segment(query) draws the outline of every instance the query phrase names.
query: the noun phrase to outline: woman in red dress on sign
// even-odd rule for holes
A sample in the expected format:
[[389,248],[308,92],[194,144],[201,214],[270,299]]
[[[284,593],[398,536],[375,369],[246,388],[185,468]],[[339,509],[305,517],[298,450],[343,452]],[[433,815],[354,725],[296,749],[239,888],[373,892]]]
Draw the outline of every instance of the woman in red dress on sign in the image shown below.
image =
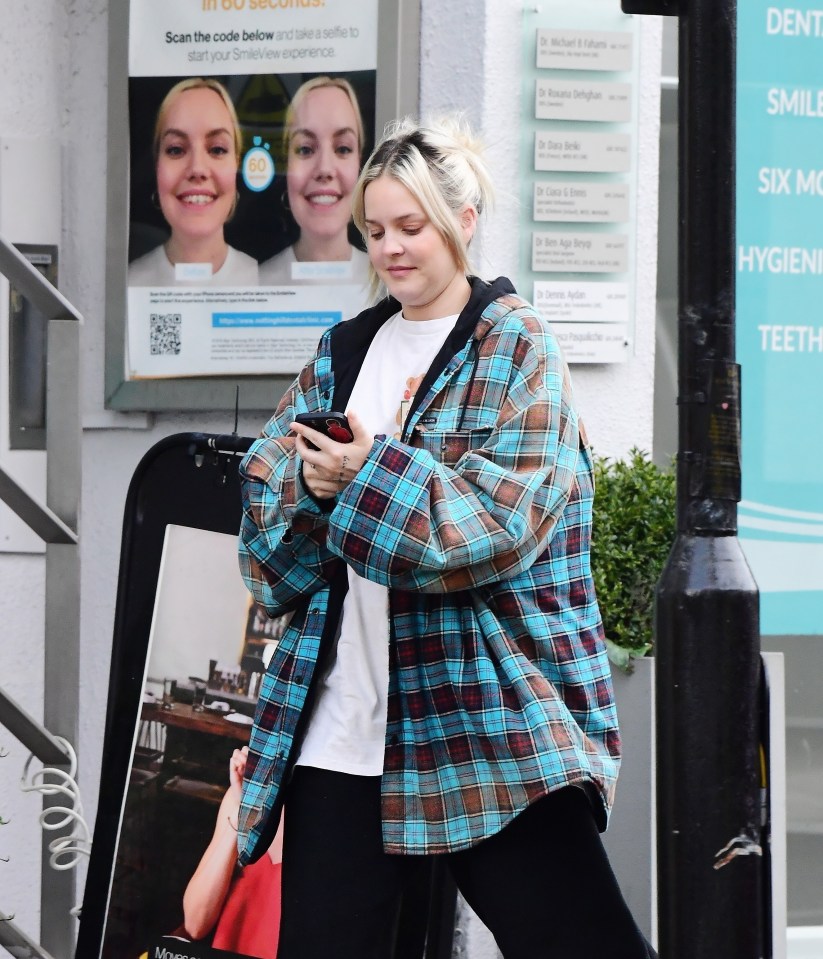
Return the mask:
[[184,893],[184,923],[186,932],[193,941],[205,939],[213,932],[212,947],[233,952],[256,959],[276,959],[279,935],[282,845],[282,826],[267,853],[253,864],[243,868],[237,867],[237,819],[242,781],[246,763],[247,746],[233,752],[230,762],[230,786],[221,802],[213,836]]

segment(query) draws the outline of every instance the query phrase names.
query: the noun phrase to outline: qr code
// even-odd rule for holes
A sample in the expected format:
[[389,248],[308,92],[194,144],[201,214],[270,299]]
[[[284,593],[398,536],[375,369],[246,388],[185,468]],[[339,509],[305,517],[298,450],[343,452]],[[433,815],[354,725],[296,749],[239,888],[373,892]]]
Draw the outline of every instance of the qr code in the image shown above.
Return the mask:
[[179,355],[181,351],[181,314],[150,314],[150,355]]

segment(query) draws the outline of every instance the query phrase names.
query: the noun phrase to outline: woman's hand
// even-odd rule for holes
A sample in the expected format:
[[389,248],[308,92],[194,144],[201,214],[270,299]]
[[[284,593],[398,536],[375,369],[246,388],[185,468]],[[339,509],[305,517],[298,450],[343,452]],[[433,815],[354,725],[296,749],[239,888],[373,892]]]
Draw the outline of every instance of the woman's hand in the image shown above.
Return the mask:
[[233,750],[229,765],[230,784],[221,802],[212,838],[186,888],[183,898],[184,925],[189,937],[196,941],[203,939],[214,929],[222,910],[233,876],[237,855],[237,841],[238,817],[243,779],[248,753],[248,747]]
[[232,828],[236,831],[238,827],[238,818],[241,800],[243,781],[249,748],[245,746],[240,749],[235,749],[232,754],[229,765],[229,780],[230,784],[221,804],[221,815],[225,816]]
[[[309,427],[298,423],[290,423],[290,429],[297,434],[295,444],[296,451],[303,461],[303,482],[311,493],[319,499],[331,499],[343,491],[363,465],[372,447],[374,439],[354,413],[347,411],[347,417],[353,436],[352,443],[340,443]],[[312,450],[310,443],[317,448]]]
[[232,754],[229,765],[229,778],[230,784],[229,791],[236,800],[239,807],[244,775],[248,753],[248,747],[245,746],[240,749],[235,749]]

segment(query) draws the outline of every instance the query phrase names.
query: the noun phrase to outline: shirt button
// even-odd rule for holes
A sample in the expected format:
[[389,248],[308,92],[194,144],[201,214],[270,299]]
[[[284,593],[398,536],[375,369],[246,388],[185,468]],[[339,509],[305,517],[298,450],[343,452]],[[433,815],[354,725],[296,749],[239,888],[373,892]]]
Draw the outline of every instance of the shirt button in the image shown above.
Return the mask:
[[399,741],[399,737],[395,734],[393,734],[390,738],[390,745],[395,746],[397,746]]
[[304,680],[304,678],[302,674],[300,674],[295,677],[295,683],[298,685],[302,685]]

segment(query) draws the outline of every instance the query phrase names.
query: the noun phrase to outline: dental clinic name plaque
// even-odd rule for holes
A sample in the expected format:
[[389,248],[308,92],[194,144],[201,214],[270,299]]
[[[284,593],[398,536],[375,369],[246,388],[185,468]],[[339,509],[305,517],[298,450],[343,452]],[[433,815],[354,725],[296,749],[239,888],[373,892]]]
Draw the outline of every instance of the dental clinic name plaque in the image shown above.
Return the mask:
[[635,17],[605,10],[599,0],[580,0],[572,6],[559,0],[524,11],[524,128],[521,153],[524,221],[521,230],[521,272],[535,304],[551,324],[569,363],[611,363],[626,360],[632,351],[635,254],[635,193],[638,117],[637,92],[638,27]]

